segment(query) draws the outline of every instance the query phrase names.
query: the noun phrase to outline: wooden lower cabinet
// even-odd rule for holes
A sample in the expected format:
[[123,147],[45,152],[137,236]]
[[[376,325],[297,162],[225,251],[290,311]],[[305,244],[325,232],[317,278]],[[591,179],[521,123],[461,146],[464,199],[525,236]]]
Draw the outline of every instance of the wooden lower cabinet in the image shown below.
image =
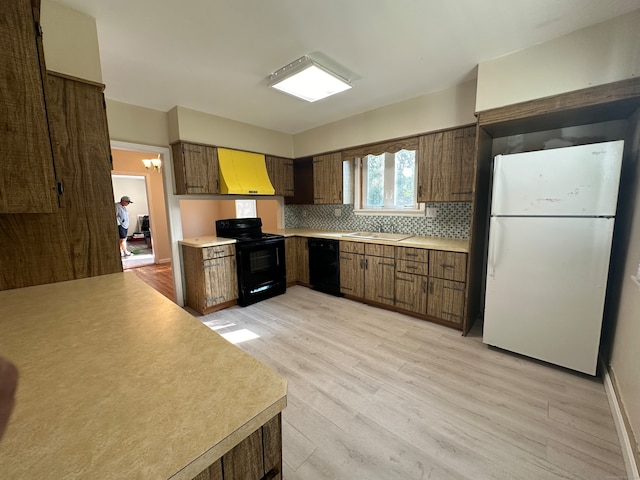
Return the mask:
[[297,268],[298,260],[298,237],[289,237],[285,239],[285,248],[286,270],[286,278],[287,286],[293,285],[297,283],[298,271],[298,266]]
[[396,272],[395,281],[395,304],[398,308],[420,314],[425,315],[427,311],[427,277],[420,275],[400,272]]
[[434,317],[458,324],[462,325],[465,311],[465,283],[435,278],[429,278],[428,301],[427,314]]
[[297,282],[310,286],[309,258],[308,241],[306,237],[296,237],[297,243],[296,254],[297,252]]
[[285,239],[285,249],[287,286],[291,286],[297,284],[310,285],[309,272],[308,238],[304,237],[289,237]]
[[282,480],[282,449],[281,414],[278,414],[261,427],[246,438],[239,444],[212,465],[196,476],[193,480]]
[[365,293],[364,298],[377,303],[388,305],[394,305],[395,301],[395,271],[396,267],[395,258],[395,247],[384,245],[367,243],[365,246],[365,252],[364,265],[365,263],[364,287]]
[[235,244],[212,247],[198,247],[182,246],[185,282],[185,304],[202,314],[209,313],[225,306],[238,298],[238,286],[235,250]]
[[364,298],[364,277],[365,271],[364,248],[364,244],[361,243],[341,241],[340,244],[340,291],[344,294],[360,298]]

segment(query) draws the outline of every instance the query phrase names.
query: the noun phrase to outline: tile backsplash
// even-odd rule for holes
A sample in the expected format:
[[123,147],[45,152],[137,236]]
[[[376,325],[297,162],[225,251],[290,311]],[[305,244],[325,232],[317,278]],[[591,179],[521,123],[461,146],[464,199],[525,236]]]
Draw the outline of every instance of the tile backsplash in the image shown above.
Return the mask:
[[[437,209],[437,214],[435,218],[428,218],[424,216],[389,216],[355,215],[353,205],[285,205],[284,211],[285,223],[285,228],[308,228],[325,230],[376,231],[380,225],[383,231],[426,236],[442,237],[460,239],[468,239],[469,235],[471,216],[471,202],[444,202],[442,203],[426,203],[427,208],[433,207]],[[340,216],[335,215],[339,209]]]

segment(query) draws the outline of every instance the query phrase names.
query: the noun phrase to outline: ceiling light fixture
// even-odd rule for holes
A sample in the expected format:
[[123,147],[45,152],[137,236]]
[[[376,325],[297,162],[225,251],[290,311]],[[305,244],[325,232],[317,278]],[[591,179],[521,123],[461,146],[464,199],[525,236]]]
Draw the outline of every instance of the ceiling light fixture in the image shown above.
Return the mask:
[[313,102],[352,88],[348,80],[344,78],[307,56],[303,56],[295,61],[271,74],[269,78],[269,86],[289,94],[305,100],[309,102]]

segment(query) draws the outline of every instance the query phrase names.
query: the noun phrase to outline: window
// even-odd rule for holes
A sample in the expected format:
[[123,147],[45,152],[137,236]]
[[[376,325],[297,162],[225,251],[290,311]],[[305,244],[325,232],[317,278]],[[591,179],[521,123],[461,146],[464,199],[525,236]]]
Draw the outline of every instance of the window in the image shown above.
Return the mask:
[[371,214],[399,213],[412,214],[421,213],[425,207],[417,202],[416,187],[417,183],[416,160],[416,150],[401,149],[395,153],[386,152],[376,155],[370,154],[358,159],[356,163],[356,176],[360,181],[356,183],[356,187],[360,186],[360,192],[356,192],[356,212]]
[[235,200],[236,214],[236,218],[253,218],[257,217],[256,200]]

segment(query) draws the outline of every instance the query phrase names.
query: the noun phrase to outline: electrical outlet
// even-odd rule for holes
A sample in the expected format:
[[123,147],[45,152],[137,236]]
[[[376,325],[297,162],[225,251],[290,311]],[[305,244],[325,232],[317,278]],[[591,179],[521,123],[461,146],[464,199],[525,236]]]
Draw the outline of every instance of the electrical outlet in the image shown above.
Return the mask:
[[437,207],[426,207],[425,210],[425,216],[428,218],[436,218],[437,216]]
[[302,216],[306,218],[308,214],[306,210],[302,210]]
[[341,217],[342,210],[340,208],[336,208],[334,211],[334,216],[337,217]]

